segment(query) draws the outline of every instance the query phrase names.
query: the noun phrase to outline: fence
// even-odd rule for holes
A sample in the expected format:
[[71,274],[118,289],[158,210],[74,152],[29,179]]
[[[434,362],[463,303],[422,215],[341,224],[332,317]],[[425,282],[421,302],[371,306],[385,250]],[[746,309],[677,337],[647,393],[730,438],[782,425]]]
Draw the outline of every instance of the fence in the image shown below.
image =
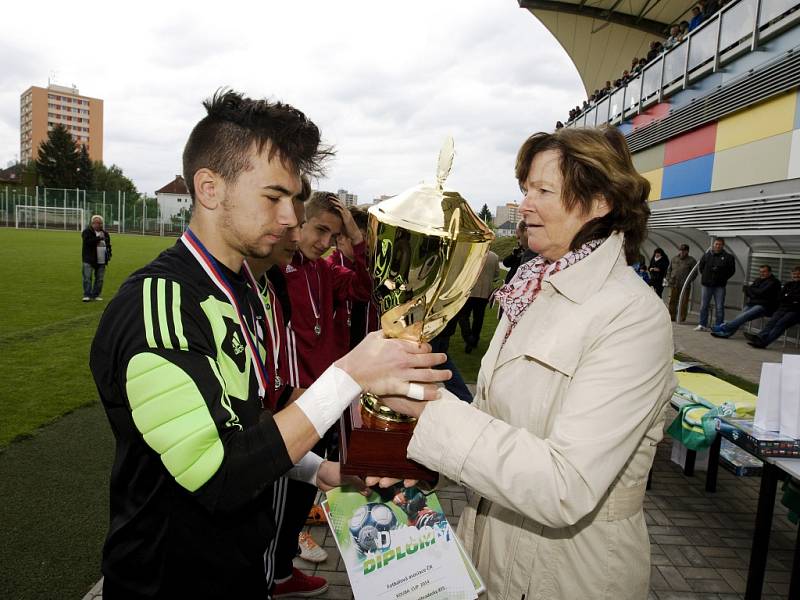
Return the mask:
[[86,226],[92,215],[102,215],[107,230],[122,233],[169,236],[179,236],[188,224],[189,216],[186,212],[176,215],[164,214],[157,199],[136,194],[135,196],[119,191],[112,192],[76,189],[61,189],[38,187],[0,186],[0,226],[24,228],[73,230]]

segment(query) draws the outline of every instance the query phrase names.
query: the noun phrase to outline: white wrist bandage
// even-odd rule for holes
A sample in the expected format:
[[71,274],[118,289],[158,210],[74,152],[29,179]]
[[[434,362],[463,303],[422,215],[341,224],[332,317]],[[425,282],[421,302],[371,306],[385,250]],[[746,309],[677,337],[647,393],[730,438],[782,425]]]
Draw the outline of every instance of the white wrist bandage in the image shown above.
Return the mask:
[[313,425],[320,438],[339,418],[344,410],[362,391],[360,386],[344,371],[332,365],[295,401],[295,405],[300,408]]
[[308,483],[316,487],[317,485],[317,475],[321,465],[325,460],[313,452],[309,452],[301,458],[301,459],[293,468],[288,471],[287,476],[291,479]]

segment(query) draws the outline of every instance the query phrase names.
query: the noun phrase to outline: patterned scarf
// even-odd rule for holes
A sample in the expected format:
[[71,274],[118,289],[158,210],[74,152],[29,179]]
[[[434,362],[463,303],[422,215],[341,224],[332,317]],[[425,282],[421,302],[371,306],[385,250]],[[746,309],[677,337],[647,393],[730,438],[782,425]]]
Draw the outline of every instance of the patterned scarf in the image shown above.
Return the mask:
[[536,298],[541,288],[543,279],[565,269],[570,266],[575,264],[589,255],[606,240],[604,238],[589,241],[575,251],[571,251],[555,262],[550,262],[544,257],[540,255],[519,267],[513,279],[495,292],[494,297],[499,303],[504,313],[508,317],[510,324],[506,334],[506,340],[525,311]]

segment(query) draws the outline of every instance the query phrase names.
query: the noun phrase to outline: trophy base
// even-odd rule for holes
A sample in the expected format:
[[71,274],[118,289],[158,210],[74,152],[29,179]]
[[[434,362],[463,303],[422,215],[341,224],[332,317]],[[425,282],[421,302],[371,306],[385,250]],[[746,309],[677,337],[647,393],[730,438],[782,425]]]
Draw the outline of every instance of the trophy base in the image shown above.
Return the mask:
[[380,404],[373,395],[371,399],[365,395],[356,400],[344,412],[340,420],[340,466],[342,475],[352,475],[360,477],[375,476],[408,479],[416,479],[432,483],[437,481],[439,475],[405,456],[412,435],[416,420],[388,411],[400,419],[390,420],[385,416],[386,407]]

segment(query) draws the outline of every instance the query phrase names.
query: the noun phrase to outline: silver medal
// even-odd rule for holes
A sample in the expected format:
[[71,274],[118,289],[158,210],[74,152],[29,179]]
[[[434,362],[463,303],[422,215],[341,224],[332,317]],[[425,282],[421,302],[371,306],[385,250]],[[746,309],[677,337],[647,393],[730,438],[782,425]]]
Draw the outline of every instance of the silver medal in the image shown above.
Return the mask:
[[275,374],[274,381],[274,386],[276,390],[280,388],[282,385],[282,381],[279,375]]
[[316,323],[314,327],[314,333],[318,336],[322,335],[321,334],[321,328],[319,324],[320,323]]

